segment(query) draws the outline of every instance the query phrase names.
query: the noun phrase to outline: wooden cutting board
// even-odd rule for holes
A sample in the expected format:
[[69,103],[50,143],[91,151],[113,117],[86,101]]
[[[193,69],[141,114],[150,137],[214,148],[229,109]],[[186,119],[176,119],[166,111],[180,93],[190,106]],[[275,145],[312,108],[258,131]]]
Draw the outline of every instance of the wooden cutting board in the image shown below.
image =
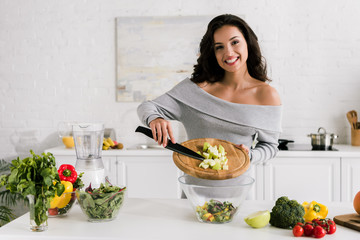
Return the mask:
[[236,147],[233,143],[223,140],[212,138],[201,138],[197,139],[193,139],[180,144],[196,152],[202,152],[204,143],[207,142],[212,146],[218,146],[220,144],[224,147],[228,161],[229,170],[221,170],[205,169],[198,167],[201,161],[190,157],[185,156],[176,152],[173,153],[173,160],[176,166],[185,173],[194,177],[205,179],[216,180],[221,180],[234,178],[239,176],[245,172],[249,168],[250,164],[250,160],[248,154],[243,150]]
[[334,218],[334,222],[339,225],[350,228],[355,230],[360,231],[360,215],[356,213],[354,214],[350,214],[335,216]]

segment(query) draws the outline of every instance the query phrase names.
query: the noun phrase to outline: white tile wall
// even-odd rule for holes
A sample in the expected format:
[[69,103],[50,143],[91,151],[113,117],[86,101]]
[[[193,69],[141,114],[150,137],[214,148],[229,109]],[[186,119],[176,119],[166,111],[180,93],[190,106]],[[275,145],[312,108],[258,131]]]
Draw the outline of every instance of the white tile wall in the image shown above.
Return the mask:
[[[276,1],[266,0],[249,1],[241,0],[222,1],[218,0],[178,0],[174,1],[156,0],[139,1],[111,0],[106,1],[94,0],[73,1],[69,0],[58,1],[36,0],[0,0],[0,158],[6,158],[16,154],[15,146],[10,142],[10,137],[17,132],[36,130],[38,141],[28,146],[24,143],[16,146],[41,150],[60,143],[55,134],[58,121],[102,121],[108,127],[116,128],[118,140],[129,146],[146,140],[133,132],[139,122],[136,113],[137,103],[120,103],[115,101],[115,17],[121,16],[182,15],[218,15],[224,13],[230,13],[243,16],[256,32],[260,40],[263,52],[268,62],[270,74],[273,80],[272,85],[278,89],[284,105],[283,130],[282,138],[289,138],[302,143],[309,143],[308,133],[316,132],[318,127],[322,126],[340,136],[337,142],[350,143],[350,129],[345,116],[348,110],[354,109],[360,112],[360,32],[358,28],[360,21],[360,3],[356,0],[339,1],[335,0],[280,0]],[[184,138],[183,128],[178,124],[177,137]]]

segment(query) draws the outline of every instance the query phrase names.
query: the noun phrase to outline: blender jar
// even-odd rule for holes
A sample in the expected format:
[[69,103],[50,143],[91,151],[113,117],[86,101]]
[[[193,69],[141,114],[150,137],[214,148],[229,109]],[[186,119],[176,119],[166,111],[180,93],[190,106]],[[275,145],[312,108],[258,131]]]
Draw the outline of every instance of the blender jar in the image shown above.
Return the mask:
[[104,167],[101,156],[102,152],[102,148],[104,132],[104,125],[100,123],[77,123],[73,125],[73,134],[77,159],[75,167],[78,173],[84,172],[82,179],[86,188],[91,183],[92,187],[99,187],[101,182],[102,184],[105,180],[105,172]]

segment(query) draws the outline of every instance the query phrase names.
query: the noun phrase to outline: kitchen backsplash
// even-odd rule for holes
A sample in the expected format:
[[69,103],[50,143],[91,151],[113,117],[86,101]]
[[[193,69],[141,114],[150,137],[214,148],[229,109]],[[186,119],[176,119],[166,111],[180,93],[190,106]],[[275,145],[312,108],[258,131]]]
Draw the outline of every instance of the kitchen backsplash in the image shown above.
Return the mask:
[[[0,0],[0,159],[15,155],[20,151],[30,147],[40,151],[61,143],[56,134],[57,124],[61,121],[84,121],[103,122],[107,128],[115,128],[117,139],[127,147],[150,141],[141,135],[134,133],[136,126],[141,124],[137,117],[136,108],[139,103],[126,103],[116,102],[115,89],[116,72],[115,65],[115,18],[122,16],[163,16],[218,15],[224,13],[231,13],[244,17],[257,34],[269,68],[269,75],[274,80],[271,84],[279,91],[284,106],[282,138],[292,139],[300,143],[311,143],[308,134],[315,133],[320,126],[340,136],[334,143],[350,144],[350,128],[345,116],[346,112],[352,109],[360,111],[360,32],[355,27],[360,21],[360,5],[357,0],[340,1],[336,0],[303,1],[289,0],[272,1],[266,0],[253,1],[187,0],[167,1],[163,0],[133,1],[118,0],[100,1],[95,0],[79,1],[52,1]],[[176,136],[181,141],[187,139],[182,125],[174,123]],[[35,137],[26,140],[20,141],[19,135],[27,134],[32,130]]]

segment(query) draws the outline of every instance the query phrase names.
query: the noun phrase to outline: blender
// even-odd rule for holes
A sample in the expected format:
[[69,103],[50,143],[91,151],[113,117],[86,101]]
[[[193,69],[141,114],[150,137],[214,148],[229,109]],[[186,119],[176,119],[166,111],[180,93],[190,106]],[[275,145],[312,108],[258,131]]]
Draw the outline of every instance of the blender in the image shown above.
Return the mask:
[[104,125],[100,123],[75,123],[72,128],[75,145],[76,154],[77,158],[76,162],[75,167],[78,173],[84,172],[82,178],[85,188],[88,187],[90,183],[93,188],[98,188],[105,180],[105,171],[101,156],[102,152],[102,148],[104,132]]

